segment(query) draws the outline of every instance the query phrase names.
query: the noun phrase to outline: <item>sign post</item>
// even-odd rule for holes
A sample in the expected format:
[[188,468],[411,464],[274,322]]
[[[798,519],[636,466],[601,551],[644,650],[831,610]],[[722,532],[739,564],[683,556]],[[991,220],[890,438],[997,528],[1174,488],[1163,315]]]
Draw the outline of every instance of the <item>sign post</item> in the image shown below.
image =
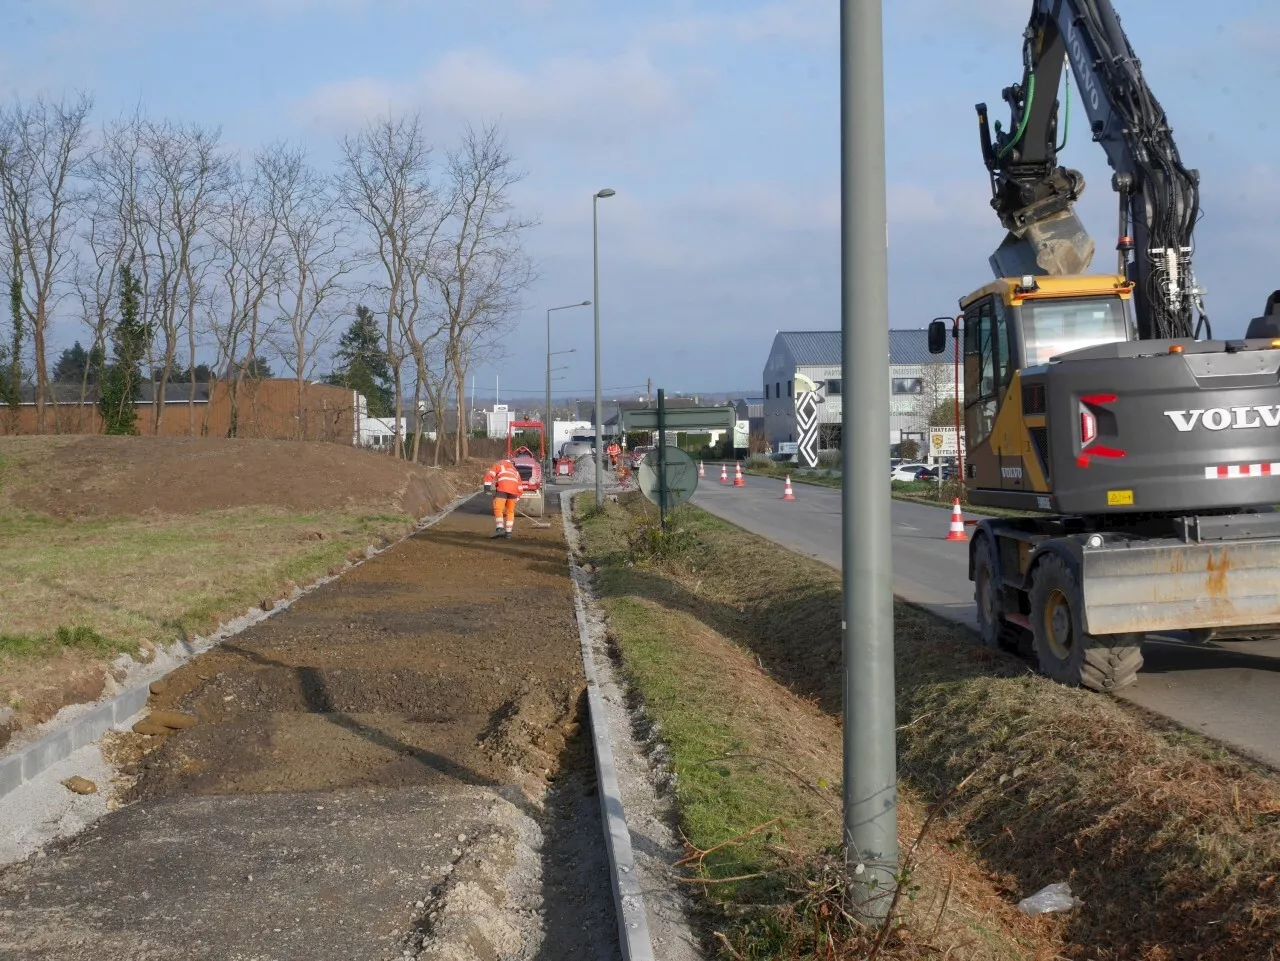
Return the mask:
[[668,486],[666,472],[665,412],[665,392],[664,388],[658,388],[657,394],[658,442],[657,450],[658,454],[658,502],[661,528],[665,531],[666,527],[667,497]]

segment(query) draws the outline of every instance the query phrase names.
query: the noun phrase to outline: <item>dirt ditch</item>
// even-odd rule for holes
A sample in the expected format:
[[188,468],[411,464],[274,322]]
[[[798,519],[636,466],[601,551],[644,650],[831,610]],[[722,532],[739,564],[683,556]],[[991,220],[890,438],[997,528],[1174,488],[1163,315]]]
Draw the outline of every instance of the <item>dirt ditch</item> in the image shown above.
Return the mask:
[[124,805],[84,833],[0,874],[0,958],[98,959],[106,956],[327,958],[416,956],[605,959],[616,956],[613,918],[586,724],[583,681],[561,525],[539,530],[518,522],[515,540],[489,540],[488,504],[479,498],[441,522],[179,669],[154,689],[150,708],[195,716],[195,725],[163,736],[126,735],[113,749],[122,764]]

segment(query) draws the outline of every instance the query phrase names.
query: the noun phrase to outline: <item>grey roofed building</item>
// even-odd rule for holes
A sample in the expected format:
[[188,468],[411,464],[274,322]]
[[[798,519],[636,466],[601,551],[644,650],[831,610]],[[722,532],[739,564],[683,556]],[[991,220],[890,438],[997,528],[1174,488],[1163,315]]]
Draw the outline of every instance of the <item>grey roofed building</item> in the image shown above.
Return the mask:
[[[842,336],[840,331],[778,331],[763,371],[764,403],[763,429],[771,444],[796,441],[794,398],[796,376],[806,377],[823,389],[824,399],[819,409],[820,446],[839,436],[833,429],[840,423],[844,390],[842,375]],[[928,329],[888,330],[887,385],[891,393],[891,418],[890,443],[898,443],[904,432],[919,433],[928,414],[923,409],[954,393],[950,372],[953,356],[950,343],[945,353],[937,357],[928,352]],[[946,365],[946,377],[942,376],[941,365]]]

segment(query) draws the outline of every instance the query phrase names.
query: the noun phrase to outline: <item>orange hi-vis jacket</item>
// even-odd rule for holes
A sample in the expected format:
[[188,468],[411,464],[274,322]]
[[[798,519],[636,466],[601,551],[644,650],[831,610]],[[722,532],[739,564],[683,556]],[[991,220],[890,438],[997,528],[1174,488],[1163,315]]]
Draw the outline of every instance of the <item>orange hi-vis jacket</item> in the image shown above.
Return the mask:
[[493,486],[495,492],[519,496],[521,492],[520,485],[520,477],[513,463],[509,460],[503,459],[492,466],[484,476],[484,484]]

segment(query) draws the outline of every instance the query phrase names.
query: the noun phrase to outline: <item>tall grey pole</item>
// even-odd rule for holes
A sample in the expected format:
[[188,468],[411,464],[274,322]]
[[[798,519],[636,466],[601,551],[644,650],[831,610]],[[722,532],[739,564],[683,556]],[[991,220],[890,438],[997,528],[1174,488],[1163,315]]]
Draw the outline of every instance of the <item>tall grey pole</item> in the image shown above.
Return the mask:
[[594,317],[595,413],[595,472],[596,476],[595,493],[595,504],[598,510],[603,506],[603,435],[602,412],[600,324],[599,299],[598,217],[598,200],[615,195],[614,189],[604,188],[593,195],[593,291]]
[[[545,405],[546,419],[544,430],[548,451],[544,460],[543,469],[545,478],[552,478],[551,467],[554,460],[554,422],[552,418],[551,377],[551,358],[553,354],[551,350],[551,321],[550,314],[554,311],[591,305],[591,301],[584,301],[579,303],[548,308],[546,312],[547,326],[546,387]],[[551,482],[544,479],[544,483]]]
[[889,476],[883,468],[889,440],[887,257],[882,0],[841,0],[841,254],[843,399],[842,410],[843,486],[842,495],[844,783],[844,824],[846,855],[855,883],[855,912],[869,922],[886,916],[898,869],[895,695]]
[[544,474],[543,481],[544,488],[549,484],[554,483],[554,477],[551,470],[551,465],[554,459],[554,434],[552,416],[551,379],[551,308],[546,313],[547,352],[546,361],[546,382],[544,440],[548,450],[544,455],[543,470]]

